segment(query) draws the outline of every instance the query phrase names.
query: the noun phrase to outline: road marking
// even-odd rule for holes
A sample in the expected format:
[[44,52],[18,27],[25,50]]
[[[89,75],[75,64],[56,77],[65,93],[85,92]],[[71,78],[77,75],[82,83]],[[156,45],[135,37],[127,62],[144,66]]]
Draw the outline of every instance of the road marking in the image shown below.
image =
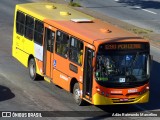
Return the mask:
[[158,13],[145,9],[140,8],[142,7],[137,6],[134,8],[138,9],[142,9],[142,10],[153,14],[157,14]]
[[154,12],[146,9],[142,9],[142,10],[153,14],[158,14]]

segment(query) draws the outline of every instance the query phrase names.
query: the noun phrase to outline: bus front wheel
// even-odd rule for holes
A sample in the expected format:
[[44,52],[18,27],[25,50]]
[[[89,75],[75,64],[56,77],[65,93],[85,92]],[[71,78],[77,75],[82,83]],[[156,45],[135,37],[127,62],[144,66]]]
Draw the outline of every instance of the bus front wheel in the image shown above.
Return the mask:
[[37,76],[36,69],[36,64],[34,59],[32,57],[29,61],[29,73],[30,77],[32,80],[36,80],[38,75]]
[[73,96],[76,103],[80,106],[81,106],[85,103],[84,102],[80,97],[81,92],[80,91],[79,84],[77,83],[75,83],[73,89]]

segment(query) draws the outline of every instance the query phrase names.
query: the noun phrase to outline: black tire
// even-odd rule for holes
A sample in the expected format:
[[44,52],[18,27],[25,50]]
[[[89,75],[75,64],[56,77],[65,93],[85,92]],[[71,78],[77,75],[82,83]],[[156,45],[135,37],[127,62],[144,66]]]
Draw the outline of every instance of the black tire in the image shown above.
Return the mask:
[[36,64],[34,58],[31,58],[29,61],[29,67],[28,65],[29,70],[29,74],[31,79],[35,81],[36,79],[37,81],[38,75],[36,72]]
[[75,83],[73,89],[73,97],[77,105],[78,104],[80,106],[84,105],[84,100],[80,98],[80,91],[79,84],[77,83]]

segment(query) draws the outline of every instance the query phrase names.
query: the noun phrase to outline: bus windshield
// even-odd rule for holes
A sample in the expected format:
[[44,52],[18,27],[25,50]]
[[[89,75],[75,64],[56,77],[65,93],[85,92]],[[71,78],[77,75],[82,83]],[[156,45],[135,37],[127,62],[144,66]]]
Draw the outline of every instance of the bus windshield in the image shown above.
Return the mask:
[[106,51],[100,52],[97,54],[96,72],[95,73],[96,79],[101,85],[106,87],[108,86],[112,87],[110,86],[116,87],[116,86],[120,87],[124,87],[139,86],[145,83],[149,80],[149,76],[148,65],[149,59],[149,55],[147,51],[130,50],[124,51],[118,50],[114,50]]

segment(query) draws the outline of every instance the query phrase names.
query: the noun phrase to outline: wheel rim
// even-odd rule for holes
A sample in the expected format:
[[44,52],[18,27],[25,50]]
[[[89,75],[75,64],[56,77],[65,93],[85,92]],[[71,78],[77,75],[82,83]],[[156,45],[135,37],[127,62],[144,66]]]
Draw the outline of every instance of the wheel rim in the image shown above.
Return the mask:
[[30,74],[33,78],[35,75],[35,66],[32,62],[30,65]]
[[80,90],[79,89],[75,89],[74,95],[76,102],[79,102],[80,98]]

